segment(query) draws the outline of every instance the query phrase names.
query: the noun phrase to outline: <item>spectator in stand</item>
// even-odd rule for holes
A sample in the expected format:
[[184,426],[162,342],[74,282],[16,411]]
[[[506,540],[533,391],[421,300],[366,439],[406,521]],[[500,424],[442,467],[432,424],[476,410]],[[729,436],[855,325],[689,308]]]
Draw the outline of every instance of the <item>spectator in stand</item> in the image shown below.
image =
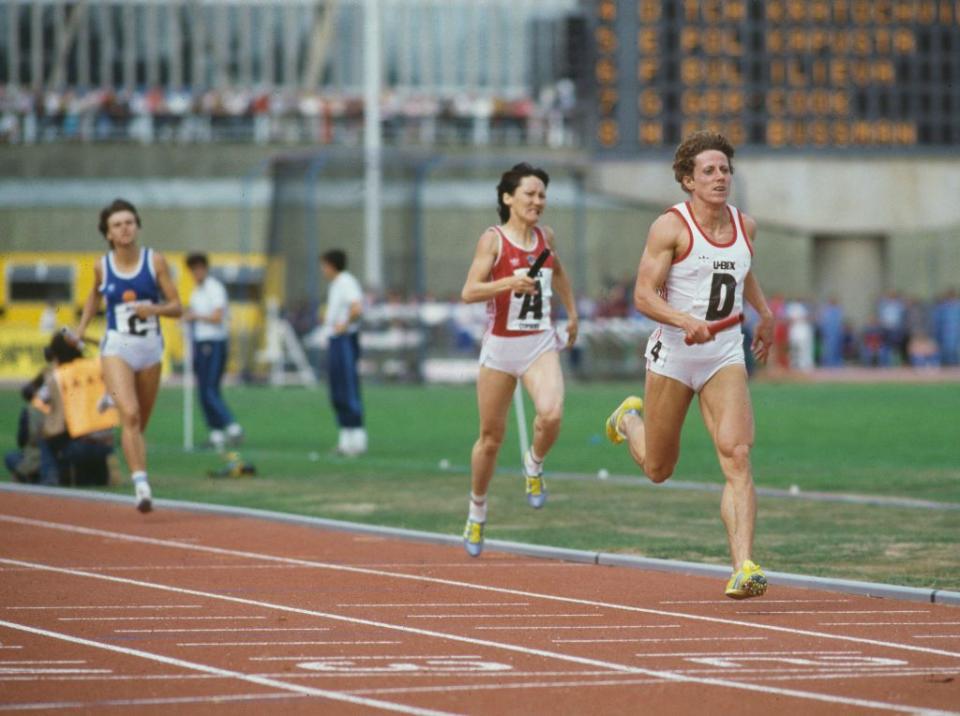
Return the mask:
[[774,294],[769,302],[769,306],[775,317],[774,340],[771,350],[773,365],[777,368],[787,370],[790,366],[789,343],[789,323],[785,315],[786,301],[782,294]]
[[862,365],[875,367],[885,365],[885,351],[884,330],[876,315],[872,315],[862,331],[860,343],[860,361]]
[[795,370],[804,371],[811,371],[815,366],[814,353],[815,345],[813,325],[809,319],[810,312],[804,302],[799,300],[792,300],[786,305],[785,312],[788,323],[788,338],[790,361],[790,367]]
[[906,363],[908,359],[906,350],[907,334],[907,304],[895,290],[889,290],[886,295],[880,298],[877,305],[877,316],[882,330],[883,342],[883,347],[880,355],[881,365],[890,367],[896,361]]
[[934,332],[934,338],[939,345],[941,366],[955,366],[960,364],[960,294],[954,288],[945,292],[935,307],[933,320]]
[[917,368],[939,367],[940,361],[938,347],[935,341],[928,334],[922,332],[912,333],[908,342],[908,352],[910,365]]
[[819,332],[821,350],[820,357],[820,364],[825,367],[833,368],[843,366],[844,335],[845,331],[843,309],[836,296],[832,296],[825,305],[821,307],[817,321],[817,328]]

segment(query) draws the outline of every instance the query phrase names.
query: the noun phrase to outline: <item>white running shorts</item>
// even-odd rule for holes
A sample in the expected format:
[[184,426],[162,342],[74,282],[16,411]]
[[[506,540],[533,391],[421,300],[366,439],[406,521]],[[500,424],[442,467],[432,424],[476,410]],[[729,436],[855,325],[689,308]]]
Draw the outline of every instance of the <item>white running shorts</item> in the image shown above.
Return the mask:
[[488,333],[483,339],[479,360],[481,366],[507,373],[518,378],[522,377],[539,357],[549,351],[561,351],[564,345],[556,330],[552,328],[538,333],[523,336],[511,337],[498,336]]
[[648,340],[645,356],[647,360],[647,371],[677,380],[698,393],[709,380],[721,369],[730,365],[744,365],[743,334],[738,330],[729,330],[718,333],[713,341],[706,343],[689,346],[684,343],[684,333],[669,333],[657,328]]
[[135,373],[161,362],[164,348],[162,336],[158,333],[150,333],[144,336],[125,334],[110,329],[101,343],[101,357],[115,356],[119,357],[130,366]]

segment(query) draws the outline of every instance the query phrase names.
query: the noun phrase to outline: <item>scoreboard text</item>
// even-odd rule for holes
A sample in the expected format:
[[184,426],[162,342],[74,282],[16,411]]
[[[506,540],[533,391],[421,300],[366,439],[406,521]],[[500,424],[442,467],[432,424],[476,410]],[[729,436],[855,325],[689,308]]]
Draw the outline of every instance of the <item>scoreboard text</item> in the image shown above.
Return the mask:
[[592,51],[593,145],[602,152],[630,152],[677,142],[690,131],[708,126],[723,132],[737,145],[785,147],[943,146],[960,143],[960,0],[587,0]]

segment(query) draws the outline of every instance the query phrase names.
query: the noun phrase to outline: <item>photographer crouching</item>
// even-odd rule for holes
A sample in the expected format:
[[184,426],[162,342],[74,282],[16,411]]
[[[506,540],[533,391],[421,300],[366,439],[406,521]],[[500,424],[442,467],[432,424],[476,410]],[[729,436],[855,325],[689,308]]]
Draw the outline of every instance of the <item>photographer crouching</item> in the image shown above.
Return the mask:
[[40,375],[24,388],[25,399],[30,389],[36,389],[31,401],[44,415],[36,445],[39,449],[39,468],[38,483],[46,485],[107,485],[119,480],[114,451],[113,427],[117,424],[116,411],[103,405],[104,389],[98,361],[83,358],[81,351],[65,332],[58,332],[43,352],[48,365]]

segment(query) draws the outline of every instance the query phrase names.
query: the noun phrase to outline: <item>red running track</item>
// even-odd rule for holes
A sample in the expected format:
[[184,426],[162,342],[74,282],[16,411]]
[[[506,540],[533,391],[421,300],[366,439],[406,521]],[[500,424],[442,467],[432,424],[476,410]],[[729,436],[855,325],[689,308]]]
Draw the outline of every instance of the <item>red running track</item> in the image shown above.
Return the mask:
[[766,714],[959,712],[960,706],[960,612],[957,608],[772,586],[766,598],[737,602],[722,598],[723,584],[714,579],[489,554],[472,561],[460,549],[253,519],[164,509],[143,517],[130,506],[56,497],[6,493],[0,503],[0,711],[146,713],[255,713],[558,714],[715,713]]

